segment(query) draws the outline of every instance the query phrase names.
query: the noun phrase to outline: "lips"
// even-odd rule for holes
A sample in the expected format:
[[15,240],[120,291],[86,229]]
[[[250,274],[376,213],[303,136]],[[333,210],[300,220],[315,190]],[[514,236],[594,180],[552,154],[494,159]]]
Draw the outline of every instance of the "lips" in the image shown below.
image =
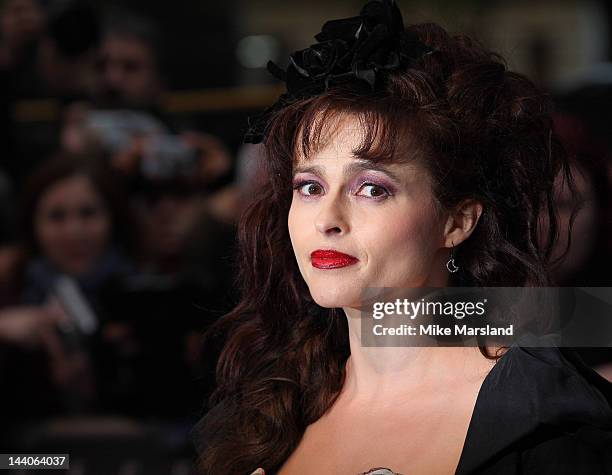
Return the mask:
[[311,252],[311,261],[313,266],[320,269],[331,269],[345,267],[356,263],[359,259],[353,256],[333,250],[319,250],[321,249]]

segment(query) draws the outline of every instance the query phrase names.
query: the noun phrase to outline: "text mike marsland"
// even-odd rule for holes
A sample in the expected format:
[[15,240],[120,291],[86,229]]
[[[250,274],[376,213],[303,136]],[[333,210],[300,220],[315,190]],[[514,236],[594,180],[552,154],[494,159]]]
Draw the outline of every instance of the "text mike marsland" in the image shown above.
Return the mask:
[[452,327],[448,327],[432,324],[426,325],[422,324],[416,325],[403,324],[395,327],[386,327],[381,324],[373,325],[373,333],[377,336],[514,336],[514,325],[511,324],[505,327],[498,327],[487,325],[480,327],[471,327],[467,325],[460,325],[456,324]]

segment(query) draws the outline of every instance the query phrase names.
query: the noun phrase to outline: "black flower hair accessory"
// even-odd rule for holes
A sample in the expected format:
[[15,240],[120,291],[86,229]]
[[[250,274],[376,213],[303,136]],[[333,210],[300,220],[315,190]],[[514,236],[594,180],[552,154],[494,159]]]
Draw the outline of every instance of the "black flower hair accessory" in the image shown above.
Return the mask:
[[420,42],[416,36],[405,31],[401,13],[394,0],[373,0],[364,6],[359,16],[343,19],[329,21],[324,24],[320,33],[315,36],[317,43],[306,49],[295,52],[290,57],[290,63],[286,71],[271,61],[268,64],[268,70],[276,77],[286,83],[286,92],[279,97],[278,101],[257,117],[249,119],[249,129],[244,139],[245,143],[259,143],[265,140],[269,123],[274,113],[300,99],[315,96],[334,86],[349,83],[359,83],[372,92],[381,86],[387,73],[408,65],[425,55],[432,52],[431,48]]

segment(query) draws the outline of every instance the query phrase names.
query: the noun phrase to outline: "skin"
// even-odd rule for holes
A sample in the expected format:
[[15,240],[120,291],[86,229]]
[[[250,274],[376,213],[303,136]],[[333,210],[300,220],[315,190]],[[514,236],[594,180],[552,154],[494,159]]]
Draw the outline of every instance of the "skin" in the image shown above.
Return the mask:
[[50,186],[40,199],[34,217],[34,225],[35,233],[43,255],[60,270],[68,274],[77,276],[91,270],[109,243],[111,232],[111,220],[102,198],[88,178],[84,176],[78,175],[61,180]]
[[[348,169],[362,162],[351,153],[360,142],[361,131],[356,120],[349,116],[338,119],[325,146],[308,158],[296,157],[293,198],[288,219],[289,232],[299,269],[315,301],[323,307],[342,307],[347,317],[351,355],[347,362],[345,383],[337,400],[324,416],[308,427],[300,444],[281,469],[280,474],[360,473],[377,466],[386,466],[399,473],[455,473],[479,389],[493,364],[479,353],[478,348],[362,347],[360,337],[360,295],[365,288],[379,286],[398,287],[447,286],[448,274],[445,264],[449,257],[449,248],[468,239],[482,212],[482,204],[472,201],[461,202],[454,210],[437,213],[429,174],[420,163],[386,165],[389,171]],[[355,265],[331,270],[313,268],[310,257],[312,250],[330,248],[359,258]]]
[[[448,279],[448,272],[445,266],[451,245],[458,245],[470,235],[482,213],[482,204],[471,201],[462,202],[452,213],[437,211],[432,190],[432,181],[425,167],[417,162],[380,165],[385,170],[373,170],[374,165],[355,157],[352,152],[359,145],[362,132],[355,119],[344,117],[335,125],[327,145],[311,158],[298,157],[294,170],[294,194],[288,218],[289,233],[300,271],[316,302],[322,306],[359,310],[362,291],[369,286],[405,287],[446,286]],[[314,250],[332,248],[360,259],[355,265],[335,270],[320,270],[311,265],[310,253]]]
[[101,48],[101,76],[103,83],[103,89],[107,92],[111,91],[118,94],[120,98],[129,103],[148,105],[156,102],[162,89],[157,70],[155,54],[149,45],[136,37],[118,34],[109,34],[103,41]]
[[43,10],[37,1],[33,0],[9,0],[4,3],[0,17],[0,31],[2,35],[3,41],[2,49],[6,49],[14,55],[18,53],[20,48],[29,41],[31,41],[39,35],[43,28],[45,19]]
[[57,325],[67,323],[69,319],[60,304],[56,300],[52,300],[44,306],[24,306],[3,308],[0,312],[0,343],[19,346],[27,350],[41,349],[46,352],[50,379],[58,388],[64,387],[73,391],[78,390],[83,397],[91,398],[95,395],[89,363],[85,356],[81,353],[67,353],[56,331]]

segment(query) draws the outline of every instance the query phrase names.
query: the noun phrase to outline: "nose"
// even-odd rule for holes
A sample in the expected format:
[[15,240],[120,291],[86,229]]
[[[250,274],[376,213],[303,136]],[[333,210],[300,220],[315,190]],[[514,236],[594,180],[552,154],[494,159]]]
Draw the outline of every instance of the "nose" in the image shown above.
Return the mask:
[[83,219],[77,216],[71,216],[64,222],[64,229],[65,235],[69,238],[73,239],[77,239],[81,238],[84,232],[85,227],[85,223]]
[[117,88],[121,86],[125,79],[125,73],[123,69],[120,65],[112,63],[109,59],[105,72],[103,76],[105,83],[108,88],[113,89]]
[[349,228],[346,205],[341,195],[338,194],[337,196],[329,195],[324,199],[319,202],[321,207],[315,219],[315,226],[318,232],[326,235],[335,234],[345,234],[348,232]]

